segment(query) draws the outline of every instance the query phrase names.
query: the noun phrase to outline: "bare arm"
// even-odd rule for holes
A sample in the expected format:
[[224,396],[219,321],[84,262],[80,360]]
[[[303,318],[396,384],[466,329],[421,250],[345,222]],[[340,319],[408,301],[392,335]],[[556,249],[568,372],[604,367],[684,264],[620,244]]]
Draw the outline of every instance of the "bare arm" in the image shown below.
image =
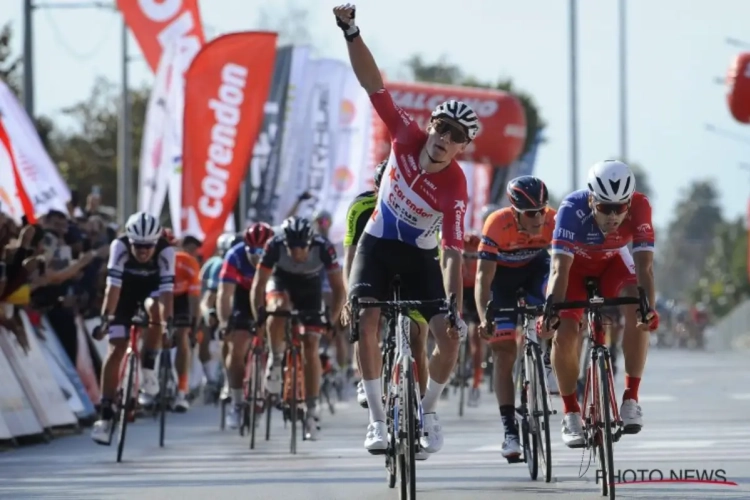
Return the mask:
[[346,296],[346,288],[344,284],[342,271],[340,270],[329,271],[327,274],[332,291],[332,304],[331,317],[334,322],[340,317],[344,304]]
[[485,308],[487,304],[491,299],[491,286],[497,270],[497,264],[489,260],[479,260],[475,284],[475,298],[478,315],[480,319],[480,323],[486,323],[487,321]]
[[264,267],[258,266],[256,273],[254,277],[250,295],[251,299],[251,307],[255,318],[258,318],[258,313],[265,305],[265,291],[266,285],[273,271]]
[[218,289],[216,301],[217,309],[217,314],[219,321],[222,325],[227,325],[230,318],[232,306],[232,300],[236,285],[230,282],[221,282]]
[[569,274],[574,258],[568,255],[557,253],[552,255],[551,262],[551,268],[547,291],[547,296],[552,295],[554,302],[560,302],[564,300],[567,291]]
[[462,265],[462,256],[461,251],[451,248],[443,248],[441,255],[441,264],[445,291],[448,296],[455,294],[457,301],[457,307],[460,313],[463,313],[463,292]]
[[359,34],[358,28],[355,26],[353,17],[354,9],[347,7],[338,7],[334,9],[334,13],[338,18],[352,27],[349,31],[356,31],[357,35],[347,43],[348,52],[353,71],[359,82],[369,95],[376,92],[384,87],[383,80],[378,67],[370,51]]
[[348,287],[348,282],[354,257],[356,253],[356,246],[352,245],[353,246],[346,246],[344,249],[344,255],[343,274],[345,287]]
[[655,303],[655,283],[653,269],[653,253],[649,251],[640,251],[634,252],[633,256],[637,280],[638,285],[643,288],[646,293],[651,308],[653,308]]

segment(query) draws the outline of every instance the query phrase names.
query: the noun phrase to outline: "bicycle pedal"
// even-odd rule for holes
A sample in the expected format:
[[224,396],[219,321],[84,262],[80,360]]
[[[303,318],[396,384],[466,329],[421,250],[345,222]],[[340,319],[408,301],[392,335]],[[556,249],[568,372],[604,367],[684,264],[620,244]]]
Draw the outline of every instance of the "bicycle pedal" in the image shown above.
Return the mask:
[[512,464],[521,463],[525,461],[521,455],[516,456],[506,457],[507,463]]

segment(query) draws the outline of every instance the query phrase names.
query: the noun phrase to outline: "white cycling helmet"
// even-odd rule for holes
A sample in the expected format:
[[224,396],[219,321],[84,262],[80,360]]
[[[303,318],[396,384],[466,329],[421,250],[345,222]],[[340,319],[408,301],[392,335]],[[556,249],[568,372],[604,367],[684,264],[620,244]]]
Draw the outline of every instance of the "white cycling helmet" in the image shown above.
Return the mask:
[[479,120],[477,115],[469,105],[461,101],[453,100],[449,100],[437,106],[431,115],[432,119],[446,117],[456,121],[465,128],[469,139],[472,140],[477,136],[481,128]]
[[233,246],[234,241],[237,236],[236,233],[231,232],[227,232],[220,235],[217,240],[217,249],[222,256]]
[[620,161],[614,160],[607,160],[594,164],[590,169],[588,175],[588,188],[596,201],[604,203],[626,203],[630,201],[636,189],[634,174],[628,165]]
[[130,216],[126,223],[125,229],[126,235],[131,242],[143,244],[156,243],[162,235],[162,229],[156,217],[144,212],[138,212]]

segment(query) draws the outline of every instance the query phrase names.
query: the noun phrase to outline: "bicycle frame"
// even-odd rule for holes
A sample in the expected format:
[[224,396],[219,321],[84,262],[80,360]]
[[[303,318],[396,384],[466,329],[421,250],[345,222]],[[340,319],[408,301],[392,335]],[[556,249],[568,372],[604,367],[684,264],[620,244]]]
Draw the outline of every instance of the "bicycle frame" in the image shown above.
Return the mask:
[[[423,419],[424,413],[421,401],[418,373],[416,362],[413,357],[410,345],[410,338],[411,320],[403,311],[399,311],[397,315],[395,334],[395,355],[393,360],[389,391],[385,395],[387,402],[389,398],[398,398],[399,394],[399,390],[402,380],[401,374],[406,371],[407,367],[411,364],[414,374],[414,389],[417,399],[417,427],[418,435],[421,436],[423,432]],[[400,433],[400,423],[398,419],[398,404],[394,421],[395,431],[397,435]]]

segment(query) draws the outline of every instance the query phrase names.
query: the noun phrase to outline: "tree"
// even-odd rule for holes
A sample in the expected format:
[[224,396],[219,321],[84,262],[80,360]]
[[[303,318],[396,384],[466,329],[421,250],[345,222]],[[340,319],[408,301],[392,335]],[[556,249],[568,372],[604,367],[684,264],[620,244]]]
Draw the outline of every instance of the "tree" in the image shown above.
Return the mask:
[[425,62],[420,55],[415,55],[406,61],[406,65],[411,71],[416,81],[481,88],[491,88],[505,91],[514,95],[520,100],[525,110],[527,131],[526,138],[522,154],[528,151],[531,147],[538,131],[544,128],[546,124],[534,99],[531,95],[515,87],[511,79],[500,81],[494,84],[480,81],[474,77],[465,75],[457,65],[451,63],[444,57],[433,63]]
[[661,290],[669,296],[687,298],[703,275],[707,260],[714,248],[717,231],[724,221],[718,199],[718,192],[711,180],[694,181],[684,192],[674,211],[675,217],[669,224],[666,237],[662,241],[664,246],[656,270],[658,283]]

